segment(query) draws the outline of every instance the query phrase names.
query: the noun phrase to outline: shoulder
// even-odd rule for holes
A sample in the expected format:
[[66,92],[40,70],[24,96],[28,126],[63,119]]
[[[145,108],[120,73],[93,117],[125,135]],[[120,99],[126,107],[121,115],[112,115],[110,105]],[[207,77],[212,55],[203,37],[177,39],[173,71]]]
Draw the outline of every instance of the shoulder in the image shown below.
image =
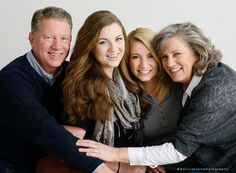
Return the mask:
[[24,82],[24,85],[29,84],[32,80],[36,81],[34,80],[36,79],[31,79],[33,75],[35,72],[33,68],[30,65],[25,55],[22,56],[17,58],[4,67],[0,72],[0,78],[1,84],[0,82],[1,87],[5,87],[7,88],[10,86],[16,88],[18,84],[23,84]]
[[26,55],[22,55],[24,56],[21,56],[17,58],[8,64],[4,67],[2,69],[0,72],[1,77],[5,75],[13,73],[17,73],[25,71],[27,68],[28,70],[29,65],[30,65],[27,60]]
[[203,75],[203,77],[202,81],[206,83],[206,82],[210,82],[214,84],[215,83],[221,84],[226,82],[229,83],[236,83],[236,72],[231,68],[225,64],[223,63],[219,63],[216,67],[208,69]]
[[204,97],[214,96],[214,95],[218,97],[219,96],[225,96],[221,93],[225,93],[224,94],[231,92],[230,91],[236,92],[236,72],[232,69],[226,65],[222,63],[219,63],[217,66],[208,70],[204,73],[201,81],[193,91],[193,95],[196,94],[194,95],[198,94],[199,97]]
[[[230,117],[235,110],[236,104],[236,76],[235,72],[224,64],[220,64],[214,68],[207,71],[204,75],[201,81],[195,89],[194,89],[186,107],[186,115],[187,113],[186,119],[189,119],[188,124],[195,124],[198,128],[202,124],[209,123],[206,130],[210,130],[210,126],[215,128],[225,121],[225,119],[231,119]],[[205,128],[203,127],[198,130],[202,130]]]

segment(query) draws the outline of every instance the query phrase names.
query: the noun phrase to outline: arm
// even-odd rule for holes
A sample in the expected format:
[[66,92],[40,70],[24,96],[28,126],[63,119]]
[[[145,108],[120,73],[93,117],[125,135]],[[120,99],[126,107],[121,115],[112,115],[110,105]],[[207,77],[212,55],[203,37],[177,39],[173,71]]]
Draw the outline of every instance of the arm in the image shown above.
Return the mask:
[[[28,143],[26,145],[32,147],[37,146],[46,153],[65,161],[74,167],[79,167],[87,172],[91,172],[96,169],[99,165],[103,163],[101,160],[87,157],[82,153],[78,151],[78,147],[75,145],[77,138],[72,135],[63,128],[48,111],[47,107],[45,105],[55,103],[50,100],[46,100],[41,94],[41,90],[37,90],[41,83],[36,83],[42,78],[35,78],[33,81],[27,74],[34,74],[34,72],[29,72],[26,74],[20,75],[16,73],[6,74],[1,70],[0,83],[0,103],[1,103],[0,107],[1,115],[0,120],[1,124],[8,129],[12,129],[6,135],[10,136],[13,132],[14,133],[16,142],[13,142],[11,146],[18,149],[18,145],[26,146],[22,144]],[[21,151],[27,152],[32,151],[22,146]],[[42,104],[44,98],[46,101]],[[11,137],[11,141],[14,141],[14,139]]]
[[83,128],[75,127],[76,126],[63,125],[64,128],[68,131],[74,136],[80,139],[83,139],[86,132]]
[[145,173],[146,169],[146,167],[142,166],[131,166],[127,163],[115,162],[106,162],[106,165],[111,169],[116,172],[123,173]]
[[140,166],[134,165],[136,166],[130,166],[130,164],[126,163],[124,163],[120,162],[120,166],[119,173],[145,173],[146,169],[146,167],[144,166]]
[[[105,145],[98,142],[93,141],[89,140],[78,140],[76,144],[81,147],[78,151],[85,152],[86,152],[86,155],[102,159],[102,160],[114,162],[115,161],[120,162],[129,163],[132,165],[144,165],[148,166],[157,165],[161,165],[175,163],[182,161],[187,158],[183,155],[177,151],[171,143],[166,143],[162,145],[149,147],[142,147],[116,148]],[[82,148],[85,147],[87,148]]]
[[104,164],[102,164],[93,172],[96,173],[114,173],[116,172],[112,170],[107,166],[109,165],[102,163]]
[[96,157],[109,162],[120,162],[129,163],[128,156],[128,148],[117,148],[111,147],[107,145],[97,142],[90,140],[78,140],[76,143],[77,146],[80,146],[79,151],[82,152],[86,152],[86,155],[89,156]]

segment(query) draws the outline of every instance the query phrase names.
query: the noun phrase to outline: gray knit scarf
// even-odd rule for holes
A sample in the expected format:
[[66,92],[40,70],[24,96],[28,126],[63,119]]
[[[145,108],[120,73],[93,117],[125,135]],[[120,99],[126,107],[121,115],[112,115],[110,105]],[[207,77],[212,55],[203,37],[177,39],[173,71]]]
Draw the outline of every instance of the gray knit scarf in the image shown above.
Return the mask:
[[118,69],[114,69],[114,76],[113,74],[114,82],[113,80],[109,80],[109,93],[114,105],[113,109],[110,114],[110,120],[105,122],[105,124],[101,124],[103,123],[97,121],[95,125],[94,133],[94,138],[95,140],[111,146],[114,146],[114,122],[117,120],[121,122],[122,126],[126,129],[133,129],[137,130],[138,127],[139,129],[140,112],[141,112],[139,100],[138,96],[133,94],[126,89],[124,82]]

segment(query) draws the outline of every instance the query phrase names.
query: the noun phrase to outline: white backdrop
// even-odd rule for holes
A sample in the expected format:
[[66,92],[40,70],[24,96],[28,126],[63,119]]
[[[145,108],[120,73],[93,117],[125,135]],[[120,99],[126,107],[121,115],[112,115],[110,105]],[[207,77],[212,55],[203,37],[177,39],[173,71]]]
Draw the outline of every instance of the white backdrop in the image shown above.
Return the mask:
[[30,45],[28,41],[28,34],[30,31],[30,24],[33,13],[36,10],[50,5],[62,7],[68,11],[72,16],[74,25],[73,30],[73,39],[71,47],[73,47],[77,32],[87,16],[97,10],[104,9],[109,10],[119,17],[126,29],[127,33],[137,27],[149,27],[155,31],[159,30],[167,25],[178,22],[190,21],[194,23],[203,30],[207,37],[211,38],[214,45],[222,51],[224,58],[221,60],[236,70],[236,57],[234,49],[236,50],[236,46],[235,42],[236,36],[236,12],[234,3],[234,0],[153,0],[41,0],[37,1],[29,0],[2,0],[0,4],[0,15],[1,19],[0,30],[0,69],[14,59],[30,50]]

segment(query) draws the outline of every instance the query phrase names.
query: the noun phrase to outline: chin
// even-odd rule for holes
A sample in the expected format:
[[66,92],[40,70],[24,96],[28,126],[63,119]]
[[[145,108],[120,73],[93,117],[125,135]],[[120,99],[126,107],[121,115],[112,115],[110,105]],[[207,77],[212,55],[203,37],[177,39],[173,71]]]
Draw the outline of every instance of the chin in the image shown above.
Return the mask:
[[140,78],[138,79],[142,82],[147,82],[151,80],[150,78]]
[[171,77],[171,79],[174,83],[175,82],[181,83],[182,80],[179,79],[174,77]]

